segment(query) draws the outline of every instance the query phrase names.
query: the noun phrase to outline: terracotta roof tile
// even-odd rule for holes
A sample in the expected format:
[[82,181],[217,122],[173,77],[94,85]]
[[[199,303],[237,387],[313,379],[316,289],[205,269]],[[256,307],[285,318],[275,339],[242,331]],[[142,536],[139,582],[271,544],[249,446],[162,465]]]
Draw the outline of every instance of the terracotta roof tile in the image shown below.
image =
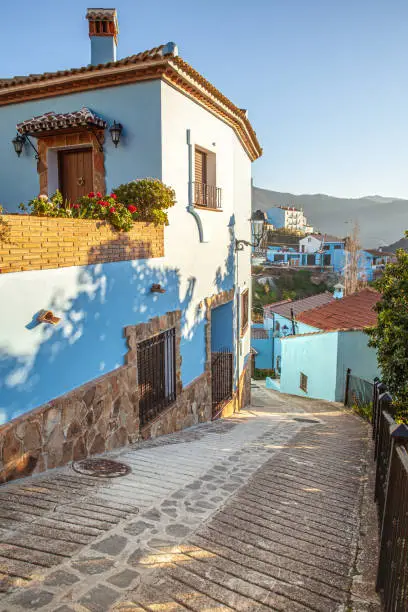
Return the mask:
[[362,329],[376,324],[377,320],[377,315],[374,309],[375,304],[380,300],[381,294],[371,289],[367,288],[361,291],[341,299],[337,299],[326,305],[303,312],[297,318],[297,320],[322,330],[329,331],[339,330]]
[[287,300],[275,303],[264,307],[264,311],[266,316],[273,313],[289,318],[291,317],[291,310],[293,309],[294,314],[297,319],[300,320],[298,316],[299,314],[329,303],[334,301],[333,295],[329,292],[326,292],[298,300],[295,301]]
[[[0,96],[2,103],[9,104],[28,99],[43,99],[47,93],[51,96],[51,90],[57,88],[55,95],[64,95],[67,88],[75,86],[75,92],[88,88],[91,80],[98,82],[92,82],[92,88],[106,87],[107,83],[103,81],[104,77],[111,80],[125,73],[124,67],[156,70],[159,79],[163,76],[177,85],[183,86],[198,99],[208,105],[234,127],[253,161],[262,155],[262,149],[257,138],[256,133],[247,117],[246,111],[239,108],[198,72],[178,55],[177,45],[171,42],[115,61],[97,65],[89,65],[78,68],[40,74],[33,74],[25,76],[18,76],[8,79],[0,78]],[[83,79],[84,74],[88,79]]]
[[34,134],[53,130],[64,129],[74,127],[83,127],[92,126],[104,129],[107,127],[107,122],[84,106],[81,110],[63,114],[58,114],[54,112],[49,112],[42,115],[25,120],[17,125],[17,131],[22,134]]

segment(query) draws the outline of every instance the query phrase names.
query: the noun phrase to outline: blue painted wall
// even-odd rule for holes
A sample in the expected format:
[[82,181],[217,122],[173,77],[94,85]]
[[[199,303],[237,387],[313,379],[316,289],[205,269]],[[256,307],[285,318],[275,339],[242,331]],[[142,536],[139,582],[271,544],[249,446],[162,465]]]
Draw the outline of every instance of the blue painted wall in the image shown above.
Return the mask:
[[375,349],[368,346],[368,336],[362,331],[351,331],[347,332],[339,332],[338,351],[337,383],[336,394],[338,401],[342,401],[344,397],[346,371],[350,367],[353,375],[372,382],[374,378],[380,374],[377,361],[377,357]]
[[[347,368],[351,368],[353,375],[371,381],[379,374],[375,350],[368,346],[368,336],[362,331],[347,331],[345,332],[330,332],[304,336],[298,336],[282,340],[282,356],[281,391],[285,393],[341,402],[344,397],[345,375]],[[299,388],[301,371],[308,377],[308,389],[307,394]]]
[[233,302],[231,301],[223,305],[213,309],[211,312],[211,350],[214,352],[219,350],[225,348],[231,351],[233,350]]
[[[264,328],[268,330],[272,330],[271,337],[271,343],[273,343],[273,347],[272,351],[273,357],[273,368],[278,370],[278,361],[281,360],[281,338],[284,336],[292,335],[293,331],[291,319],[278,314],[274,314],[273,317],[264,319]],[[303,334],[318,331],[318,329],[298,321],[295,321],[295,334]],[[275,329],[279,323],[279,330]],[[286,325],[286,330],[284,329]]]
[[161,154],[161,98],[160,81],[146,82],[78,93],[2,107],[0,115],[0,202],[8,212],[16,212],[19,202],[26,202],[39,193],[39,180],[37,172],[37,164],[32,149],[27,145],[20,158],[16,155],[11,141],[16,133],[16,124],[26,119],[51,111],[62,113],[78,110],[85,105],[102,117],[110,124],[115,120],[123,124],[122,142],[115,148],[107,130],[104,148],[107,190],[134,179],[151,176],[162,179]]
[[[0,394],[0,424],[7,421],[123,364],[127,349],[123,333],[123,327],[148,321],[152,317],[179,309],[183,312],[181,345],[182,367],[182,381],[185,386],[204,372],[205,358],[205,324],[203,312],[196,312],[194,322],[186,324],[186,312],[193,299],[196,282],[191,278],[186,291],[180,289],[180,275],[177,269],[162,266],[159,259],[102,264],[75,268],[8,274],[0,277],[0,294],[20,300],[27,315],[16,330],[15,343],[20,342],[27,346],[32,340],[32,350],[26,354],[15,346],[0,345]],[[35,316],[34,308],[42,305],[53,310],[62,320],[58,327],[32,326],[31,317]],[[73,276],[74,297],[68,298],[63,294],[69,273]],[[159,283],[166,288],[166,294],[151,294],[149,290],[153,283]],[[51,287],[51,299],[44,305],[41,295],[45,293]],[[5,320],[7,304],[0,304],[0,318]]]
[[[322,399],[332,401],[336,401],[337,369],[337,333],[328,333],[304,336],[294,336],[282,341],[282,367],[280,383],[282,392],[285,393]],[[307,394],[300,389],[300,375],[302,371],[308,378],[308,389]]]
[[[261,339],[251,338],[251,347],[257,351],[257,355],[255,355],[255,367],[259,369],[273,369],[273,331],[269,329],[269,339]],[[262,324],[253,324],[251,328],[264,328]]]

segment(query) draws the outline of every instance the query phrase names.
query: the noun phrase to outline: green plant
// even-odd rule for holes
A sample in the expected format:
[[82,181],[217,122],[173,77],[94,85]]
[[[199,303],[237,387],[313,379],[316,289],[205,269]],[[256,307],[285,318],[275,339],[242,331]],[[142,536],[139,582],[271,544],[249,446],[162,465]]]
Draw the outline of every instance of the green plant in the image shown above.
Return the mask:
[[46,195],[40,195],[29,201],[27,205],[22,204],[18,205],[21,210],[35,216],[60,217],[66,217],[71,215],[69,207],[65,207],[62,195],[57,189],[54,195],[50,198]]
[[168,216],[166,210],[171,207],[176,203],[175,192],[172,188],[167,186],[157,179],[147,178],[136,180],[119,186],[112,191],[120,201],[130,209],[134,207],[137,209],[132,213],[134,220],[152,222],[157,225],[162,224],[168,225]]
[[10,241],[10,229],[9,225],[2,215],[3,211],[3,208],[0,204],[0,243],[5,243]]
[[[98,193],[90,192],[89,194],[78,199],[76,203],[71,208],[71,213],[72,217],[77,218],[98,219],[105,220],[112,224],[117,230],[128,231],[132,228],[134,218],[129,208],[119,201],[116,194],[112,193],[108,196],[103,196],[99,191]],[[134,213],[138,211],[134,210]]]
[[377,318],[377,325],[367,330],[370,337],[369,345],[376,348],[378,361],[382,376],[381,377],[393,398],[393,403],[396,409],[396,419],[408,423],[408,252],[400,248],[396,254],[396,262],[387,265],[382,276],[375,284],[376,288],[381,294],[381,300],[376,304]]
[[258,380],[265,380],[267,376],[268,377],[272,378],[276,378],[276,374],[274,369],[261,369],[255,368],[253,374],[253,379]]

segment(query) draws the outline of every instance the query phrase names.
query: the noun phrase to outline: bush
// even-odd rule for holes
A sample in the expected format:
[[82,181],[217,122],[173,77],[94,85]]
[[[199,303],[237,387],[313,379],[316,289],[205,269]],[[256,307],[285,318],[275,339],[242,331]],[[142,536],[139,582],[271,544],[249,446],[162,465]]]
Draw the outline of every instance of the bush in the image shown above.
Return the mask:
[[[152,222],[156,225],[168,224],[168,217],[165,211],[175,204],[175,191],[157,179],[146,178],[121,185],[108,196],[92,192],[80,198],[73,204],[64,201],[62,194],[58,191],[50,198],[46,195],[40,195],[30,200],[28,204],[20,204],[19,208],[24,211],[36,216],[77,218],[86,219],[98,219],[107,221],[118,230],[129,231],[132,227],[134,221]],[[0,209],[0,226],[2,225]]]
[[272,378],[276,378],[276,374],[274,369],[260,369],[256,368],[254,369],[253,378],[256,380],[265,380],[267,376],[268,377]]
[[71,205],[63,201],[62,194],[58,191],[50,198],[46,195],[41,195],[29,201],[28,205],[20,204],[20,209],[24,211],[28,211],[30,215],[38,216],[105,220],[110,223],[118,230],[128,231],[132,228],[133,222],[133,217],[131,213],[122,203],[118,202],[115,193],[108,196],[102,196],[101,192],[95,193],[91,192],[86,196],[79,198],[75,204]]
[[133,219],[141,221],[152,222],[157,225],[162,224],[168,225],[168,217],[165,211],[176,203],[175,196],[175,192],[172,188],[167,186],[157,179],[146,178],[125,183],[112,191],[124,205],[138,209],[133,212]]

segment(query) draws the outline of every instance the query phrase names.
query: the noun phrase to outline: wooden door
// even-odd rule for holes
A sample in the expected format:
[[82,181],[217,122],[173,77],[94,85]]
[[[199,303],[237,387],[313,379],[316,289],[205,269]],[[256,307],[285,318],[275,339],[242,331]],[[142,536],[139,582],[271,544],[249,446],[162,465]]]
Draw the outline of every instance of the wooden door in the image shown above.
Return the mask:
[[60,151],[58,155],[59,159],[59,187],[64,199],[73,204],[76,199],[93,191],[93,177],[92,154],[92,149],[87,148],[72,150]]
[[195,149],[195,180],[197,183],[206,184],[207,182],[207,154],[199,149]]

